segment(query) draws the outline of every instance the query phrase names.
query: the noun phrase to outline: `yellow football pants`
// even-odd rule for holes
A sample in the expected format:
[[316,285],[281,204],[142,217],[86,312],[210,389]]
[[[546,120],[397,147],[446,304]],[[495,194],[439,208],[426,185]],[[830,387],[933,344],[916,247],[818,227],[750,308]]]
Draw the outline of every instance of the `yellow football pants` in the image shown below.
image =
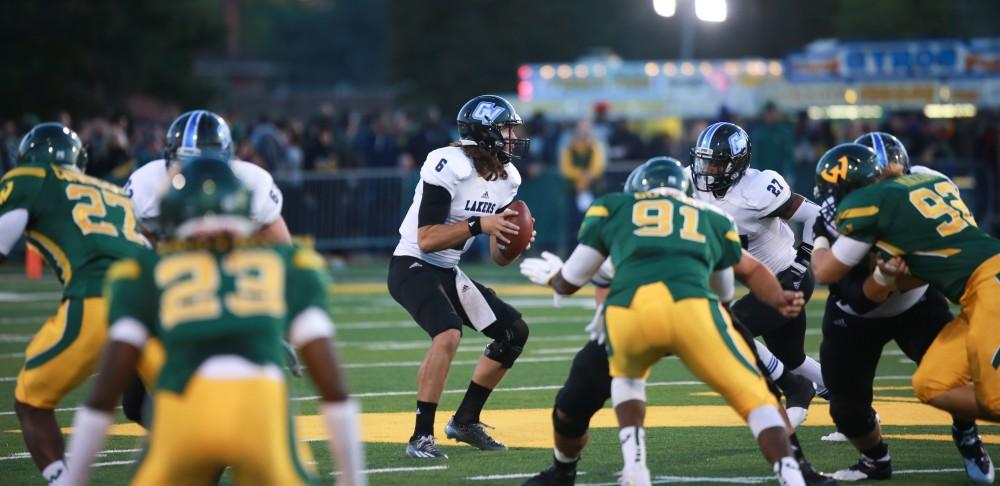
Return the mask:
[[658,282],[639,287],[629,307],[609,306],[606,312],[610,372],[612,377],[644,378],[648,376],[650,367],[667,354],[677,355],[691,372],[717,392],[745,419],[752,410],[764,405],[778,405],[758,370],[752,353],[745,342],[732,326],[727,314],[716,301],[705,298],[691,298],[675,301],[665,284]]
[[[46,320],[27,346],[25,354],[25,363],[18,376],[15,388],[16,401],[41,409],[54,409],[63,397],[75,388],[94,372],[107,337],[107,307],[105,299],[101,297],[71,298],[63,300],[55,315]],[[158,340],[150,340],[144,350],[139,366],[140,375],[151,390],[164,359],[162,346]]]
[[967,282],[965,291],[960,300],[962,307],[961,313],[941,330],[924,356],[912,379],[913,387],[917,395],[922,401],[927,402],[952,389],[970,382],[974,384],[977,401],[994,415],[1000,415],[1000,322],[1000,254],[987,260],[977,268]]
[[239,485],[303,485],[308,483],[308,473],[299,460],[298,447],[292,428],[285,383],[281,380],[265,378],[241,379],[207,379],[195,374],[182,394],[164,390],[157,391],[154,400],[154,414],[147,452],[134,477],[132,485],[212,485],[220,472],[227,467],[231,467],[235,483]]

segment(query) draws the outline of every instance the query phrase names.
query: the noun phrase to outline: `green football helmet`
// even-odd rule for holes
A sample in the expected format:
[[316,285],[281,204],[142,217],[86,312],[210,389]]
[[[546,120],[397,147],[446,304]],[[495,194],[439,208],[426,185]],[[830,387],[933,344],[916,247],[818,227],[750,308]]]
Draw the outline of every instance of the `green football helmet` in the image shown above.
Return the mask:
[[626,179],[624,192],[629,193],[645,192],[654,189],[664,187],[676,189],[689,196],[693,195],[692,183],[689,176],[679,161],[671,157],[659,156],[650,159],[633,170]]
[[883,166],[879,163],[876,153],[869,147],[856,143],[844,143],[836,146],[827,151],[820,159],[816,167],[814,195],[817,202],[829,207],[834,211],[837,204],[853,191],[877,181],[883,171]]
[[227,160],[209,157],[195,158],[181,170],[173,172],[169,177],[169,185],[160,204],[160,221],[165,235],[170,239],[179,240],[222,233],[230,233],[239,236],[251,235],[257,229],[250,217],[250,193],[233,172]]
[[17,160],[17,165],[34,164],[48,164],[52,163],[77,167],[82,173],[85,169],[88,161],[88,157],[82,141],[76,133],[60,123],[46,122],[35,126],[23,137],[18,147]]

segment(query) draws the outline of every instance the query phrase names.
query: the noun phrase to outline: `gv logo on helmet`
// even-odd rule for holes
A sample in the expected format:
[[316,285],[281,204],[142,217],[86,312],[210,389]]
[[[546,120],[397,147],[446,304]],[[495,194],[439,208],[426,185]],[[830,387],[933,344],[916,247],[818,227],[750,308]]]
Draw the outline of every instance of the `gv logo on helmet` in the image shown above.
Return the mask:
[[470,117],[475,120],[479,120],[484,125],[491,125],[505,110],[505,108],[501,106],[497,106],[496,103],[489,101],[484,101],[479,103]]
[[848,166],[849,162],[847,156],[843,156],[838,159],[839,164],[836,166],[830,167],[821,172],[820,175],[823,179],[832,184],[836,184],[840,181],[846,179],[848,174]]

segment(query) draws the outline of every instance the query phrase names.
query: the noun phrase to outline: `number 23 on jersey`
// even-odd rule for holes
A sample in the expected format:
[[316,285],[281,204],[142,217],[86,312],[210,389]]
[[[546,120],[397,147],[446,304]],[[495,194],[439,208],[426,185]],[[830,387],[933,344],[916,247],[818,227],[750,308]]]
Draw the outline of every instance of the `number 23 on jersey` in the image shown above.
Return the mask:
[[[263,315],[281,318],[286,311],[284,290],[285,270],[281,258],[273,252],[262,250],[241,250],[225,255],[220,266],[212,253],[205,251],[182,253],[164,258],[156,265],[155,278],[157,286],[163,289],[160,305],[160,322],[165,330],[187,322],[215,319],[221,317],[223,309],[238,317],[249,317]],[[234,279],[234,289],[222,295],[220,291],[223,274]]]

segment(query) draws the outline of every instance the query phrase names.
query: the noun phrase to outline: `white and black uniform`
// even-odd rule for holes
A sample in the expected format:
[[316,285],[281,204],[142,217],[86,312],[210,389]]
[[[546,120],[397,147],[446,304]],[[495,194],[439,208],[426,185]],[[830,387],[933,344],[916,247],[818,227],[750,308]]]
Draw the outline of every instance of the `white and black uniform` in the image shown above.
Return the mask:
[[[443,331],[469,326],[496,340],[516,334],[521,346],[528,333],[518,311],[498,298],[494,291],[466,276],[458,267],[461,257],[472,245],[474,237],[455,247],[432,252],[423,252],[418,245],[418,227],[462,222],[474,217],[488,216],[500,212],[514,200],[521,180],[517,169],[511,164],[505,165],[506,179],[487,180],[478,174],[473,164],[460,147],[445,147],[430,152],[420,171],[420,180],[415,188],[413,201],[399,229],[400,240],[390,261],[387,285],[392,296],[432,338]],[[507,367],[513,364],[511,360],[501,364]],[[517,321],[517,328],[514,333],[511,328]]]
[[[158,159],[144,165],[131,174],[124,188],[131,199],[134,211],[142,227],[147,231],[155,234],[159,233],[160,202],[168,184],[169,170],[167,162],[163,159]],[[230,166],[235,174],[251,193],[251,219],[261,227],[271,224],[281,216],[283,200],[281,191],[275,184],[271,175],[264,169],[247,161],[231,160]]]
[[[807,224],[803,234],[804,248],[796,249],[794,233],[787,221],[778,216],[790,204],[793,193],[782,175],[770,170],[760,171],[749,167],[742,177],[719,198],[713,192],[694,191],[695,198],[714,205],[734,219],[743,247],[772,271],[785,289],[802,291],[807,302],[814,288],[814,281],[809,265],[813,229]],[[796,369],[805,362],[804,341],[807,318],[804,311],[795,318],[788,321],[775,310],[749,293],[731,306],[732,314],[756,336],[761,336],[774,355],[789,369]],[[819,208],[806,199],[792,217],[793,221],[813,222]]]
[[[851,269],[847,276],[831,286],[822,325],[823,337],[820,352],[824,382],[830,392],[830,412],[838,430],[849,438],[867,436],[877,424],[872,406],[874,377],[884,346],[894,340],[906,356],[918,363],[939,332],[953,317],[946,298],[939,292],[924,285],[905,292],[893,292],[886,301],[879,303],[872,302],[863,294],[863,284],[871,273],[869,265],[861,264]],[[926,167],[913,166],[911,172],[946,176]]]

